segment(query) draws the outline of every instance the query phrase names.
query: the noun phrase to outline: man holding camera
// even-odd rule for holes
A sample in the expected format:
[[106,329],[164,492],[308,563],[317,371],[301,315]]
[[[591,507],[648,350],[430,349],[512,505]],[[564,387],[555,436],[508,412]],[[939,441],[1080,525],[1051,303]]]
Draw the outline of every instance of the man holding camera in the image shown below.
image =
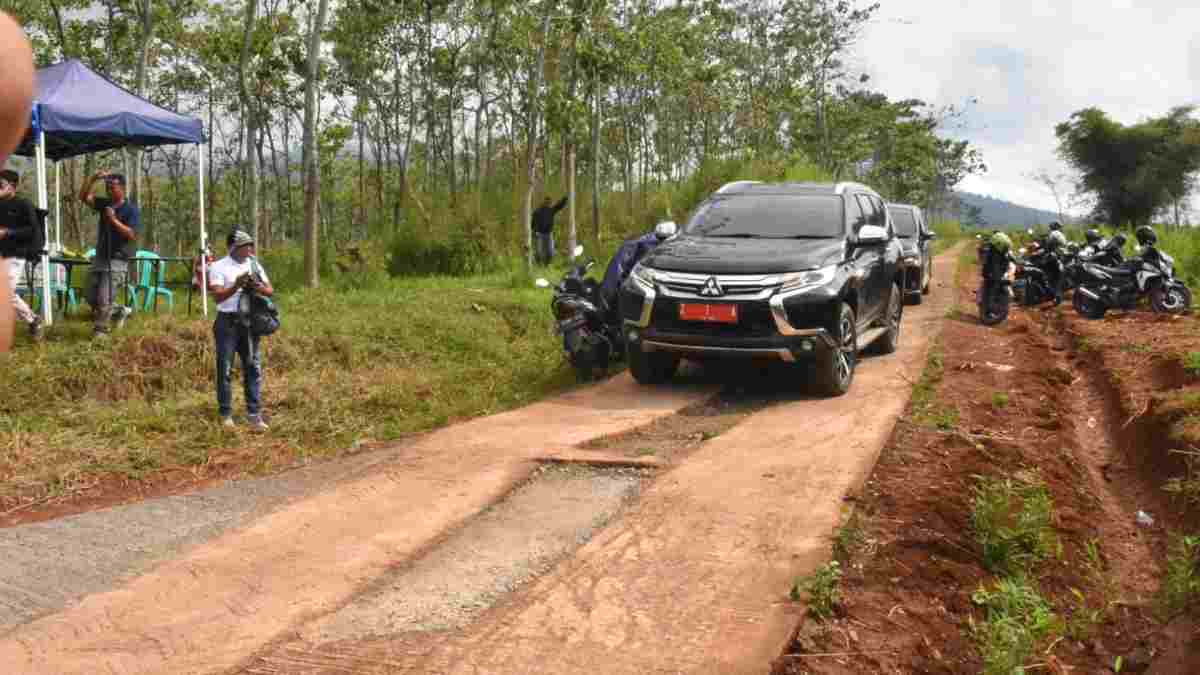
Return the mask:
[[245,231],[234,230],[228,238],[229,254],[211,265],[208,275],[208,289],[217,304],[217,313],[213,330],[216,350],[216,384],[219,412],[223,426],[231,429],[235,426],[232,416],[232,397],[230,375],[235,352],[241,360],[244,391],[249,423],[254,431],[265,431],[269,428],[261,414],[260,390],[261,386],[261,361],[259,347],[259,339],[241,319],[245,312],[243,305],[249,303],[248,291],[267,297],[273,295],[273,289],[265,272],[254,256],[255,240]]
[[[128,260],[133,257],[142,228],[139,209],[126,199],[126,180],[123,175],[101,170],[87,179],[78,198],[99,213],[95,253],[90,269],[87,299],[94,312],[94,336],[106,337],[111,327],[120,329],[133,311],[131,307],[114,305],[119,289],[127,284]],[[95,196],[95,183],[102,178],[110,196],[106,198]]]

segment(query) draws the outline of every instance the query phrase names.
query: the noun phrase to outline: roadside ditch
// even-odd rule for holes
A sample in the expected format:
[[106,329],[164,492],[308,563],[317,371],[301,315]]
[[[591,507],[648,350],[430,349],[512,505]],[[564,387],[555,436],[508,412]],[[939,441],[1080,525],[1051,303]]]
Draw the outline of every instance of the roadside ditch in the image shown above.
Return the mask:
[[1194,455],[1200,423],[1200,355],[1195,356],[1195,318],[1166,319],[1134,311],[1099,322],[1083,321],[1068,307],[1014,311],[1007,323],[991,328],[979,325],[974,312],[974,267],[963,262],[958,282],[958,304],[946,316],[940,343],[932,351],[908,409],[863,488],[848,497],[841,526],[831,535],[832,561],[812,577],[798,580],[793,596],[809,609],[786,653],[773,666],[774,675],[864,673],[1148,672],[1166,674],[1200,673],[1200,571],[1197,567],[1198,517]]

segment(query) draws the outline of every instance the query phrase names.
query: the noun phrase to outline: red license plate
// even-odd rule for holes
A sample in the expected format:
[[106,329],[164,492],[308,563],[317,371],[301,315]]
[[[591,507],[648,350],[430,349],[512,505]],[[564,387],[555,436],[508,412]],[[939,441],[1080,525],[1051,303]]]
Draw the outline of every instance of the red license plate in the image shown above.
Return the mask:
[[738,319],[737,312],[737,305],[731,304],[680,303],[679,308],[680,319],[687,321],[701,321],[721,323],[737,323]]

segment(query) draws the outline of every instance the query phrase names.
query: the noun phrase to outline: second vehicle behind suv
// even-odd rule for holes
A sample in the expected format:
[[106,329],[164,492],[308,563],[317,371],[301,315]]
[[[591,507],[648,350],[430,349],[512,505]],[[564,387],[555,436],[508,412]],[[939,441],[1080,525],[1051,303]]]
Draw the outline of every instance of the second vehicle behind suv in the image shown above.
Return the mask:
[[874,344],[882,354],[895,351],[900,337],[904,272],[900,262],[902,251],[883,199],[870,187],[856,183],[803,183],[769,184],[743,180],[725,186],[698,206],[675,238],[659,246],[638,264],[622,287],[620,304],[632,375],[643,385],[670,379],[682,357],[701,359],[741,357],[813,362],[816,388],[829,395],[845,394],[852,381],[860,350]]
[[921,209],[914,205],[894,203],[889,203],[887,207],[893,222],[896,234],[900,239],[903,251],[901,262],[905,270],[905,281],[903,285],[906,304],[921,304],[924,294],[929,292],[933,274],[933,252],[930,242],[936,238],[936,234],[929,229]]

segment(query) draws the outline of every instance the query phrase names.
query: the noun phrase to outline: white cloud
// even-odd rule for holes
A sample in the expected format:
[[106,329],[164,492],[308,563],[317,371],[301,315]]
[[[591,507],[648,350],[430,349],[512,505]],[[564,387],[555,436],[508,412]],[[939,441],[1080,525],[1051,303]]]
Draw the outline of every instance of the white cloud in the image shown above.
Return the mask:
[[871,85],[894,98],[919,98],[936,105],[961,104],[973,96],[979,102],[970,108],[966,127],[948,134],[969,140],[982,149],[989,173],[968,179],[962,188],[1052,210],[1054,198],[1026,175],[1040,169],[1065,170],[1055,155],[1054,126],[1084,107],[1098,107],[1123,124],[1166,113],[1172,107],[1196,102],[1200,91],[1200,39],[1194,32],[1200,21],[1200,7],[1183,0],[1156,0],[1151,4],[1129,0],[1101,3],[1094,0],[960,0],[881,0],[881,9],[858,46],[855,62],[871,77]]

